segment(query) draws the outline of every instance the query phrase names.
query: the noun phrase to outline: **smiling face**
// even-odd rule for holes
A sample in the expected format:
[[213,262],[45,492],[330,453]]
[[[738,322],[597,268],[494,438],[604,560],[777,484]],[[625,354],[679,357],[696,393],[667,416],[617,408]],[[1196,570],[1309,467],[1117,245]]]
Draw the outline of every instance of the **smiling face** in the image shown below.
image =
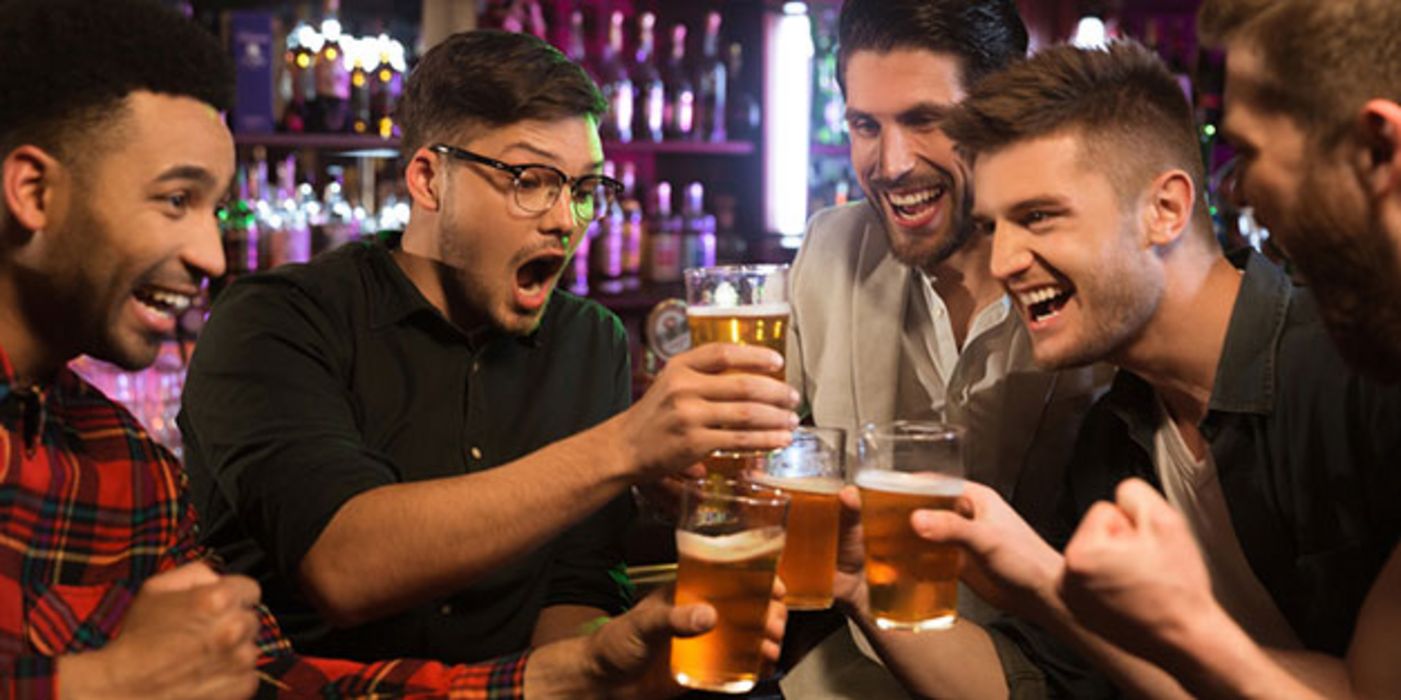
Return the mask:
[[1379,303],[1401,299],[1401,260],[1380,219],[1376,203],[1369,199],[1348,156],[1358,147],[1347,143],[1324,151],[1293,118],[1257,105],[1250,88],[1264,77],[1261,53],[1239,40],[1229,47],[1224,134],[1238,149],[1237,192],[1242,204],[1248,205],[1313,288],[1325,321],[1344,355],[1357,366],[1385,379],[1401,376],[1401,303]]
[[39,236],[44,237],[42,253],[21,263],[21,285],[26,291],[25,312],[53,352],[65,356],[83,352],[132,370],[148,365],[156,358],[161,340],[173,334],[177,314],[189,306],[205,278],[223,274],[225,264],[214,210],[233,176],[235,147],[227,129],[214,109],[196,99],[136,92],[123,101],[125,112],[105,127],[103,147],[73,156],[88,159],[56,188],[52,217]]
[[1137,206],[1127,207],[1107,176],[1088,167],[1078,135],[1060,134],[1024,141],[978,157],[972,176],[978,194],[973,216],[980,230],[993,234],[992,272],[1005,286],[1030,331],[1035,361],[1044,369],[1080,366],[1116,356],[1140,335],[1162,300],[1165,274],[1141,226]]
[[851,161],[861,187],[883,223],[894,255],[902,262],[928,270],[964,245],[971,234],[966,214],[969,198],[966,169],[954,150],[953,144],[936,126],[939,118],[964,96],[959,63],[953,56],[920,49],[898,49],[883,53],[866,50],[853,51],[845,67],[847,117],[851,134]]
[[[494,326],[515,335],[532,333],[543,317],[551,293],[587,227],[576,225],[566,189],[552,208],[542,213],[525,212],[516,202],[511,174],[484,165],[453,160],[446,156],[435,156],[444,170],[441,208],[431,257],[453,269],[457,288],[468,306]],[[602,151],[592,116],[548,121],[529,120],[484,132],[468,142],[450,144],[508,164],[547,164],[573,177],[601,171]]]

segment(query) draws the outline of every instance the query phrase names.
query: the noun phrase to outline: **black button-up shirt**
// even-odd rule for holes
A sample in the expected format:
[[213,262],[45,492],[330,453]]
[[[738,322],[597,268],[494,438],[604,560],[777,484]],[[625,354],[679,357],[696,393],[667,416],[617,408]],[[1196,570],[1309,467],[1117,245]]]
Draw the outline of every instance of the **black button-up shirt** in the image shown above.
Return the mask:
[[[1256,253],[1249,253],[1205,416],[1198,428],[1210,446],[1233,528],[1249,565],[1307,649],[1343,656],[1364,598],[1401,534],[1401,386],[1372,383],[1348,367],[1328,336],[1311,293],[1294,287],[1283,271]],[[1154,461],[1154,434],[1161,423],[1153,388],[1142,377],[1120,370],[1109,392],[1090,411],[1079,435],[1058,524],[1047,538],[1061,549],[1084,514],[1098,499],[1112,501],[1119,482],[1136,476],[1162,489]],[[1041,664],[1050,686],[1066,696],[1087,697],[1110,694],[1081,661],[1071,661],[1062,648],[1026,624],[1001,622],[995,626],[1016,640],[1028,657]]]
[[556,291],[538,330],[526,338],[485,331],[464,334],[429,304],[380,244],[348,246],[311,263],[244,278],[222,293],[202,334],[189,371],[180,418],[193,497],[203,520],[201,540],[219,552],[234,570],[257,578],[269,605],[300,652],[359,659],[426,657],[452,662],[478,660],[526,648],[541,607],[558,604],[586,605],[620,613],[632,593],[622,570],[622,537],[633,512],[630,499],[622,497],[544,546],[491,573],[464,591],[352,629],[334,630],[299,591],[299,563],[336,511],[353,496],[379,486],[472,473],[501,465],[600,422],[628,406],[630,375],[625,332],[616,317],[596,303]]

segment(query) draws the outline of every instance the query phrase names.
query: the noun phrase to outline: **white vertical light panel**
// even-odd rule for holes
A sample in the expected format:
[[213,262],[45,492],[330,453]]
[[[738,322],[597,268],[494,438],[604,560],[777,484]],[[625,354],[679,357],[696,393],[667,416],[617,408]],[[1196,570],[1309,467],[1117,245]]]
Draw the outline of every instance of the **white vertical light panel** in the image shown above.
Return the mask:
[[764,143],[765,223],[767,231],[786,235],[800,235],[805,229],[809,191],[810,123],[813,46],[810,21],[805,2],[785,2],[781,15],[765,15],[765,30],[767,46],[764,86]]

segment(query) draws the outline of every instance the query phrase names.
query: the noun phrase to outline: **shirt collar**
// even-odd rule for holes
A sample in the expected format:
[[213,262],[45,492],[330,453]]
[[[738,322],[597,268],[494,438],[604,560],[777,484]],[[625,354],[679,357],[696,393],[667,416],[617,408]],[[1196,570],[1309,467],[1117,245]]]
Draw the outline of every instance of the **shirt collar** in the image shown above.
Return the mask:
[[1208,407],[1209,411],[1267,414],[1272,411],[1275,399],[1277,375],[1276,366],[1278,348],[1294,293],[1294,286],[1284,271],[1253,250],[1232,256],[1232,263],[1244,263],[1244,272],[1239,293],[1234,306],[1221,356],[1216,369],[1215,382]]
[[[411,318],[429,318],[451,332],[462,337],[470,348],[479,349],[499,338],[504,338],[509,336],[489,324],[464,332],[446,318],[427,299],[393,259],[390,251],[398,245],[398,237],[393,237],[364,244],[369,248],[367,256],[372,277],[372,328],[379,329],[404,322]],[[537,329],[529,335],[516,337],[517,341],[528,347],[537,347],[544,342],[550,318],[557,304],[551,303]]]
[[[1281,269],[1253,250],[1235,252],[1228,256],[1232,263],[1244,267],[1240,290],[1234,305],[1208,406],[1207,422],[1214,412],[1267,414],[1272,412],[1276,387],[1276,352],[1293,294],[1293,284]],[[1159,423],[1155,391],[1147,381],[1129,371],[1119,371],[1105,397],[1106,405],[1126,424],[1130,436],[1146,450],[1152,452],[1152,436]]]

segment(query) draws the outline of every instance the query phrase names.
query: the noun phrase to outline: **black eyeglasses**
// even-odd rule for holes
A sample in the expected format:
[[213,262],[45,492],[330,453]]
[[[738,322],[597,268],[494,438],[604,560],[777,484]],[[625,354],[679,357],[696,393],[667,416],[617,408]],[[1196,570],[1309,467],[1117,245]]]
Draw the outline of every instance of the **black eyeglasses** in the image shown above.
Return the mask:
[[522,210],[534,214],[544,213],[555,206],[563,190],[568,187],[570,191],[570,207],[577,224],[584,225],[602,218],[622,193],[624,185],[613,178],[604,175],[592,174],[572,178],[557,168],[544,164],[509,164],[440,142],[430,147],[433,152],[500,170],[511,175],[515,200]]

